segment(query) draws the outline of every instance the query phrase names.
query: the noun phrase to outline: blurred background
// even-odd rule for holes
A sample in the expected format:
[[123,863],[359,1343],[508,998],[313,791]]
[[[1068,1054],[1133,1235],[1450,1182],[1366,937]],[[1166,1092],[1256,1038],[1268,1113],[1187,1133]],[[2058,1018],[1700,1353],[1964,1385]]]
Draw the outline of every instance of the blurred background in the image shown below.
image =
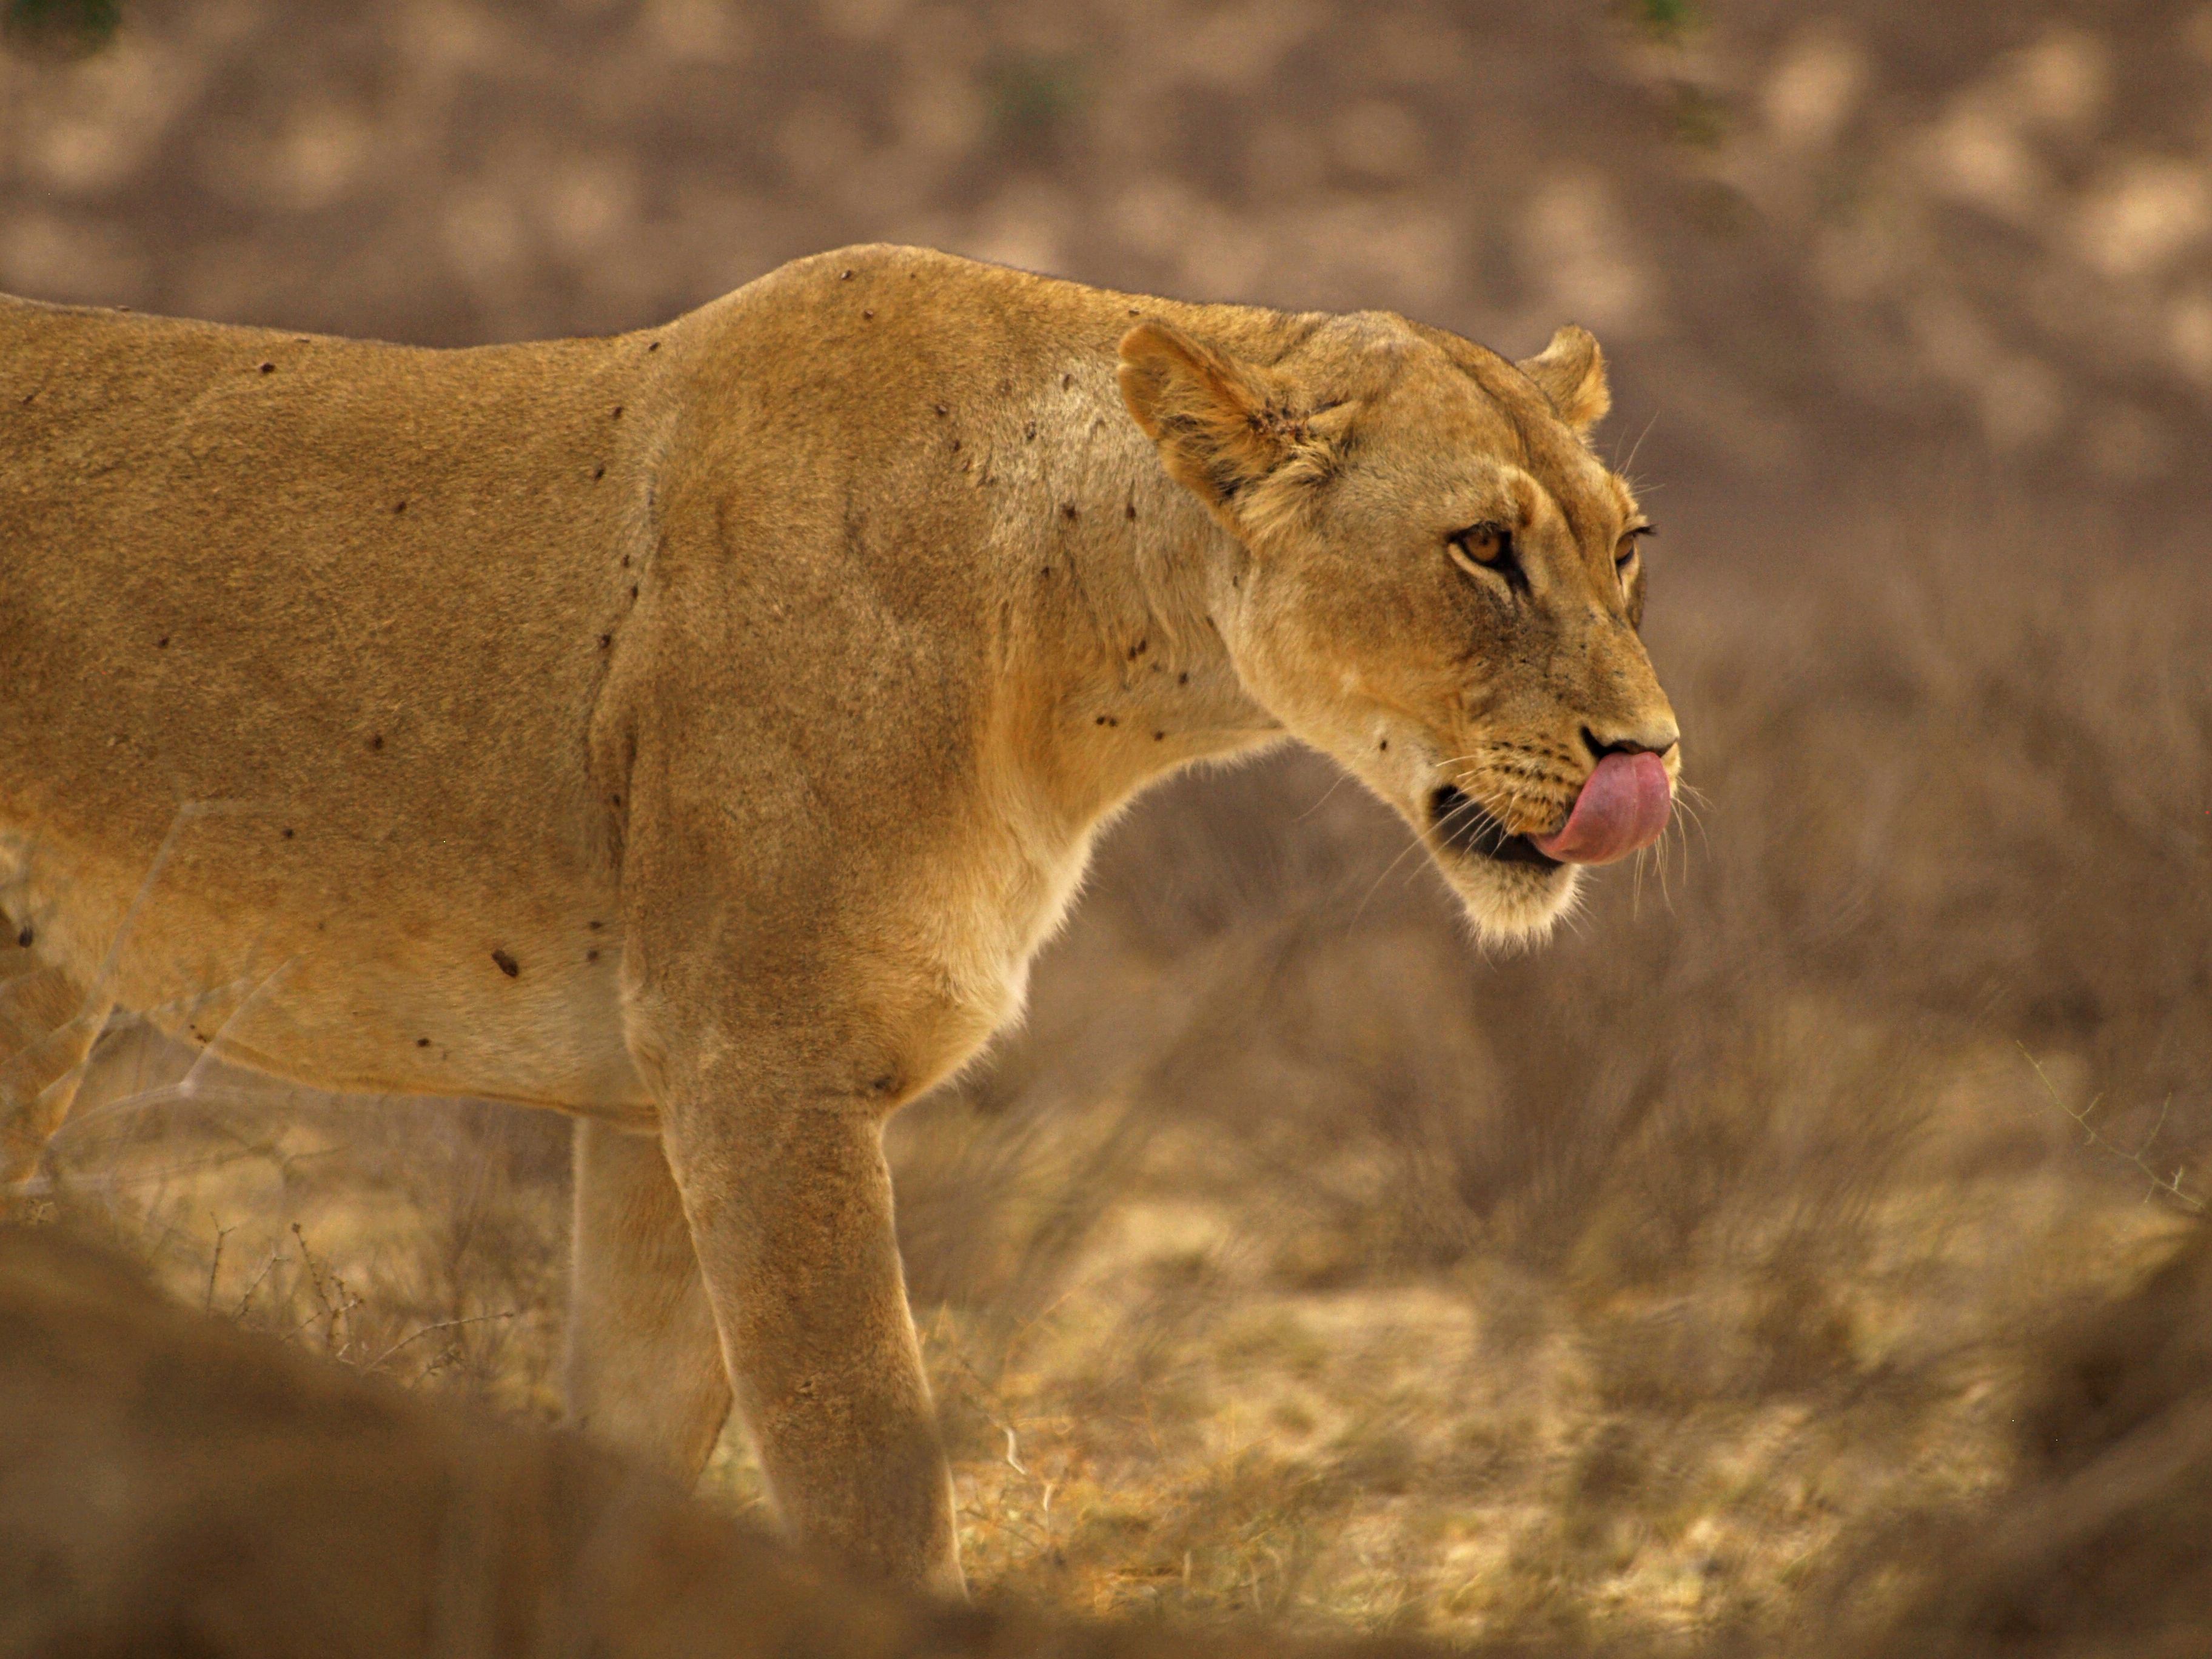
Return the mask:
[[[1320,1625],[1647,1643],[1803,1629],[1837,1592],[1907,1595],[1922,1559],[1850,1577],[1905,1518],[1961,1528],[2049,1454],[2018,1429],[2057,1330],[2134,1285],[2194,1229],[2212,1188],[2212,6],[2203,0],[0,0],[0,288],[37,297],[446,345],[643,326],[840,242],[905,240],[1128,289],[1304,307],[1396,309],[1522,356],[1568,319],[1595,330],[1614,364],[1615,412],[1599,441],[1658,520],[1647,638],[1683,720],[1692,810],[1661,854],[1600,876],[1583,915],[1542,952],[1485,956],[1396,820],[1314,757],[1292,753],[1162,787],[1109,836],[1075,921],[1040,963],[1027,1025],[895,1127],[902,1231],[979,1585],[1085,1609],[1257,1609]],[[565,1236],[566,1124],[483,1105],[325,1100],[209,1071],[125,1024],[104,1042],[52,1199],[120,1235],[191,1297],[399,1379],[553,1414]],[[708,1474],[723,1501],[757,1505],[758,1476],[733,1431]]]

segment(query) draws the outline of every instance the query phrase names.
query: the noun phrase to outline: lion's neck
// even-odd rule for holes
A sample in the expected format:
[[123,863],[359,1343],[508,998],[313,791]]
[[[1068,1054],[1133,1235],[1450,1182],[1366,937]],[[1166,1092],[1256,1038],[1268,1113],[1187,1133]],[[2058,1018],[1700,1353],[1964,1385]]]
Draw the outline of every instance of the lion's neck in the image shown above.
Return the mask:
[[996,521],[994,539],[1003,609],[1001,726],[1018,766],[1071,823],[1090,824],[1151,781],[1190,762],[1235,754],[1280,736],[1276,722],[1246,693],[1215,623],[1241,580],[1245,553],[1161,467],[1152,447],[1122,408],[1109,366],[1086,362],[1053,377],[1031,409],[1019,411],[1020,449],[994,457]]

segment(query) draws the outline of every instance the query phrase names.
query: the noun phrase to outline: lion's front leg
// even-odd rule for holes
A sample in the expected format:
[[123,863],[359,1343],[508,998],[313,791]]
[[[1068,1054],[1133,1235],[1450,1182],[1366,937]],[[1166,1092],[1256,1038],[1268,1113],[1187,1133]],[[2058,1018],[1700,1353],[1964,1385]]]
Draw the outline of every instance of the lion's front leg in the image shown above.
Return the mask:
[[708,1458],[730,1409],[731,1394],[719,1338],[679,1196],[658,1138],[586,1120],[575,1124],[574,1144],[574,1261],[564,1383],[569,1420],[594,1435],[694,1479]]
[[38,959],[28,947],[33,933],[0,913],[0,1187],[26,1179],[36,1170],[49,1142],[69,1115],[90,1056],[111,1012],[111,1000],[88,996],[58,969]]
[[664,1107],[669,1159],[681,1190],[736,1395],[785,1525],[800,1540],[825,1547],[880,1579],[957,1594],[961,1588],[951,1486],[908,1308],[893,1226],[891,1184],[881,1146],[880,1103],[766,1090],[726,1060],[671,1085]]

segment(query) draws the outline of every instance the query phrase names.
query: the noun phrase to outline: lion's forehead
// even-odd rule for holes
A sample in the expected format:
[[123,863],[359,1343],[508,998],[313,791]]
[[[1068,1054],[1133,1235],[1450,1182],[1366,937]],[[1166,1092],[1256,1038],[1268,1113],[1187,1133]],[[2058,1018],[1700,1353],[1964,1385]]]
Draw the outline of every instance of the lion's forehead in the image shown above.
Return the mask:
[[1601,467],[1593,467],[1594,476],[1579,476],[1554,485],[1552,491],[1579,542],[1601,544],[1607,549],[1629,520],[1633,507],[1632,499],[1620,481]]
[[1533,442],[1524,471],[1543,495],[1547,506],[1560,518],[1575,542],[1587,550],[1609,550],[1615,538],[1632,522],[1636,512],[1635,500],[1626,483],[1570,434],[1569,441]]
[[1424,342],[1407,350],[1401,343],[1393,383],[1385,396],[1415,438],[1437,446],[1440,454],[1459,453],[1523,471],[1559,509],[1579,541],[1604,539],[1634,513],[1634,500],[1624,480],[1605,465],[1582,437],[1559,418],[1535,392],[1503,372],[1480,376]]

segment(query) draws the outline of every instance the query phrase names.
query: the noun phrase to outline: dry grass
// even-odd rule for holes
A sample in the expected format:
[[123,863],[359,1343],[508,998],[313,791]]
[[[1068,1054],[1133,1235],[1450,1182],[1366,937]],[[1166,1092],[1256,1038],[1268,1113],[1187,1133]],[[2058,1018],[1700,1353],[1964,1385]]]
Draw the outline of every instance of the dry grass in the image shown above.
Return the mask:
[[[957,1476],[968,1559],[980,1587],[1089,1611],[1265,1612],[1328,1627],[1634,1640],[1784,1632],[1900,1515],[1950,1516],[2019,1474],[2010,1423],[2048,1329],[2142,1274],[2202,1202],[2212,1002],[2203,966],[2212,882],[2202,830],[2212,685],[2181,641],[2210,622],[2193,589],[2106,556],[2091,574],[2022,562],[1996,508],[1990,527],[1921,538],[1909,580],[1896,559],[1796,586],[1787,605],[1673,578],[1654,631],[1684,712],[1702,804],[1685,839],[1638,872],[1614,872],[1553,949],[1485,961],[1382,812],[1301,758],[1173,786],[1115,834],[1076,927],[1042,965],[1032,1023],[967,1083],[914,1109],[896,1127],[904,1243]],[[177,1056],[137,1032],[111,1037],[65,1152],[64,1201],[135,1242],[180,1294],[416,1388],[455,1389],[549,1416],[560,1316],[566,1138],[558,1120],[436,1103],[284,1101],[205,1075],[181,1098]],[[708,1490],[743,1509],[761,1503],[757,1474],[734,1432],[709,1469]]]

